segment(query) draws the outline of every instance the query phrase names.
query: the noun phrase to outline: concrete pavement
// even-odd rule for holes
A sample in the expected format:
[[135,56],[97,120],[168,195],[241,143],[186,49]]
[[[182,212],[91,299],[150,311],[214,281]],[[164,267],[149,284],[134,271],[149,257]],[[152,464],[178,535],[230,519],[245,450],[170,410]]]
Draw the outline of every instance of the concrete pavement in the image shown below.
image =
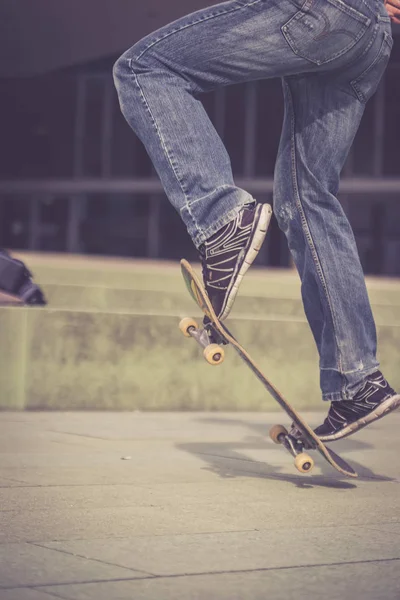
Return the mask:
[[[46,600],[60,598],[67,600],[208,600],[306,600],[346,600],[399,600],[400,596],[400,414],[393,414],[334,447],[360,474],[358,481],[344,478],[316,455],[316,467],[311,475],[298,475],[290,456],[266,437],[269,426],[282,419],[282,413],[24,413],[0,412],[0,600]],[[315,426],[323,414],[309,413],[304,416]]]

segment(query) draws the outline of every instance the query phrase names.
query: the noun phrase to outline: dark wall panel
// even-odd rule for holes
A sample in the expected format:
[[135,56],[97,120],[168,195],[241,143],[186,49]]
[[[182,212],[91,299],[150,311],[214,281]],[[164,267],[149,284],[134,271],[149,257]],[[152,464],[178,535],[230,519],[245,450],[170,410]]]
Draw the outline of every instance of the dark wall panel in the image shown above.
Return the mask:
[[189,12],[215,4],[214,0],[36,0],[0,0],[0,77],[24,76],[37,74],[53,69],[95,59],[99,57],[122,51],[146,34]]

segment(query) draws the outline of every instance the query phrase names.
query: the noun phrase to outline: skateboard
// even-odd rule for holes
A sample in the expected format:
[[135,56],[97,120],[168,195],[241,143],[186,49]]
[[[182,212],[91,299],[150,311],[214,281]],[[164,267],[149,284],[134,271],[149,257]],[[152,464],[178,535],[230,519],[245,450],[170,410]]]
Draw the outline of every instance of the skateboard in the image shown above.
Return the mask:
[[182,259],[180,264],[183,277],[190,294],[206,317],[204,327],[199,327],[194,319],[187,317],[181,320],[179,327],[182,333],[187,337],[192,337],[203,349],[204,358],[210,365],[218,365],[223,362],[225,355],[224,346],[231,345],[243,361],[251,370],[294,423],[296,433],[290,432],[282,425],[276,425],[271,428],[269,434],[274,442],[282,445],[294,458],[295,467],[302,473],[308,473],[314,468],[314,459],[304,450],[317,450],[329,464],[342,474],[351,477],[358,477],[354,469],[320,440],[309,426],[262,372],[250,355],[230,332],[224,323],[219,320],[215,313],[202,283],[187,260]]

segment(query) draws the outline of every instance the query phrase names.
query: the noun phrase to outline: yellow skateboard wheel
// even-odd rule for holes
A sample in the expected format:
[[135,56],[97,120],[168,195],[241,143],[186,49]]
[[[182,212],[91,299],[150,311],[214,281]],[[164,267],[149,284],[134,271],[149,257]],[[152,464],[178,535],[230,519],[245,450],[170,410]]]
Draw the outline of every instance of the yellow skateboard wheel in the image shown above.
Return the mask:
[[190,328],[198,329],[199,328],[197,322],[193,319],[189,317],[185,317],[180,321],[179,326],[180,331],[182,332],[185,337],[191,337],[189,331]]
[[313,469],[314,465],[314,460],[308,454],[304,453],[299,453],[295,458],[295,462],[294,462],[296,469],[302,473],[307,473],[309,472]]
[[225,353],[223,348],[216,344],[210,344],[205,348],[203,353],[204,357],[209,364],[214,365],[218,365],[222,363],[225,357]]
[[280,425],[274,425],[269,431],[269,435],[272,440],[275,444],[282,444],[283,442],[282,437],[288,435],[288,431],[287,430],[284,426]]

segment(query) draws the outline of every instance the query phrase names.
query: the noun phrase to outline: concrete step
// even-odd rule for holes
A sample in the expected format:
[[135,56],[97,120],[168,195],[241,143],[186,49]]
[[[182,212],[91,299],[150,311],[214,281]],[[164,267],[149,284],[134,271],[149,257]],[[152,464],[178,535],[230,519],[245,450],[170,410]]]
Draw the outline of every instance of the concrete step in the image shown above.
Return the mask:
[[[188,295],[180,273],[179,262],[157,262],[153,261],[80,256],[16,253],[18,257],[25,261],[34,272],[36,279],[43,287],[52,307],[85,310],[99,310],[115,312],[132,312],[146,310],[162,313],[179,310],[181,315],[192,313],[197,309]],[[296,271],[253,267],[243,281],[234,308],[233,316],[295,317],[305,319],[301,300],[300,281]],[[400,323],[400,279],[367,278],[367,285],[377,324]],[[201,269],[197,263],[196,268],[200,275]]]
[[[188,294],[183,282],[178,279],[176,289],[165,291],[161,289],[123,289],[94,286],[50,284],[43,284],[43,289],[51,307],[84,310],[103,310],[113,312],[132,312],[146,310],[160,313],[178,310],[183,314],[190,314],[197,311],[196,306]],[[232,315],[271,316],[290,316],[305,319],[303,306],[299,292],[294,298],[277,296],[269,295],[249,295],[241,290],[235,302]],[[372,304],[375,318],[378,324],[393,323],[400,323],[400,304],[388,302],[384,303],[380,299]],[[276,293],[280,291],[277,286]]]
[[[217,367],[211,367],[203,360],[201,350],[193,340],[184,338],[178,329],[180,311],[161,314],[147,310],[127,313],[90,310],[72,310],[49,308],[0,308],[0,328],[2,332],[0,344],[0,409],[50,409],[69,410],[82,409],[145,410],[280,410],[251,372],[241,361],[232,348],[227,348],[225,362]],[[307,323],[299,318],[242,317],[238,315],[230,320],[230,328],[251,354],[265,373],[297,408],[313,410],[321,407],[317,352]],[[400,390],[400,373],[398,369],[398,349],[400,345],[400,325],[383,325],[378,327],[381,358],[385,373],[392,385]]]
[[[56,254],[15,253],[15,256],[25,261],[34,274],[36,279],[43,285],[65,285],[125,290],[159,291],[186,294],[180,271],[179,262],[123,259]],[[244,279],[240,289],[240,296],[248,297],[296,300],[300,299],[300,280],[295,270],[252,267]],[[372,304],[400,306],[400,279],[390,278],[367,277],[367,285]],[[201,273],[200,264],[193,263],[197,271]]]

